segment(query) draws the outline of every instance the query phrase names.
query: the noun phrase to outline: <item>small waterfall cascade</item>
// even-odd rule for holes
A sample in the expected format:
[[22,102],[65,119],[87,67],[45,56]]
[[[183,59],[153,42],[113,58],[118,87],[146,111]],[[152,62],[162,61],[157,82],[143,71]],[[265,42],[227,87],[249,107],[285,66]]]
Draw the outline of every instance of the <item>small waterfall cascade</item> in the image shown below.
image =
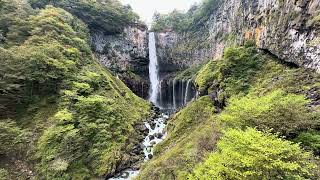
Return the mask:
[[184,80],[176,79],[172,79],[174,80],[162,81],[161,81],[159,86],[161,94],[160,92],[159,102],[159,106],[163,108],[164,109],[176,109],[185,105],[192,100],[192,99],[196,97],[196,88],[192,80],[193,79]]
[[174,78],[173,83],[173,87],[172,85],[173,89],[172,87],[173,92],[172,90],[173,96],[171,97],[173,97],[172,99],[173,101],[172,100],[173,104],[172,102],[173,106],[173,109],[176,109],[177,108],[176,101],[176,87],[175,89],[176,85],[175,87],[176,81]]
[[189,94],[190,88],[191,79],[190,79],[187,81],[186,88],[184,96],[184,104],[188,104],[187,103],[189,99],[187,98],[189,98]]
[[150,59],[149,66],[149,75],[151,86],[150,84],[149,100],[156,105],[158,105],[157,98],[158,100],[159,88],[159,70],[157,56],[156,51],[156,47],[155,36],[154,32],[150,32],[149,35],[149,61]]

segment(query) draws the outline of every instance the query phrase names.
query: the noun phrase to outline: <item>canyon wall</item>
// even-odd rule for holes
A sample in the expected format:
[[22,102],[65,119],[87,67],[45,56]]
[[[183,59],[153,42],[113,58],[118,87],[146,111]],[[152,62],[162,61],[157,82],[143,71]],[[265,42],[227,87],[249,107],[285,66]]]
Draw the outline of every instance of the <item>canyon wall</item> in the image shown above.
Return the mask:
[[187,32],[179,34],[171,31],[158,32],[158,52],[160,63],[165,65],[167,71],[171,71],[177,69],[184,69],[192,65],[203,63],[209,59],[213,59],[221,56],[225,47],[237,44],[242,44],[247,40],[253,40],[257,47],[270,53],[285,61],[293,63],[301,67],[308,68],[320,72],[320,31],[319,27],[320,21],[320,0],[224,0],[220,0],[208,19],[204,24],[197,24],[197,32]]
[[149,84],[148,71],[149,58],[148,45],[148,31],[146,26],[142,25],[137,25],[135,26],[128,27],[120,34],[106,34],[102,31],[97,30],[95,31],[91,31],[91,43],[96,54],[100,60],[100,62],[113,72],[115,75],[125,82],[128,87],[136,94],[141,97],[146,98],[148,95]]

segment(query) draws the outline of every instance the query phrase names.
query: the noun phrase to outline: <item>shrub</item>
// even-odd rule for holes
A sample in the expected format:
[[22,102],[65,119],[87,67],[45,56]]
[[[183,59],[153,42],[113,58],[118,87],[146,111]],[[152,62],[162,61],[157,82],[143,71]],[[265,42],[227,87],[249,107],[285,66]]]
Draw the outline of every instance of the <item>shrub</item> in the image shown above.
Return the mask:
[[299,131],[311,128],[317,123],[312,117],[313,117],[306,107],[306,104],[310,101],[308,101],[301,95],[289,94],[285,94],[283,91],[277,90],[262,96],[258,97],[254,95],[248,95],[244,97],[238,98],[231,98],[228,105],[225,109],[225,111],[221,114],[220,119],[225,122],[232,127],[239,127],[244,128],[248,126],[255,127],[261,130],[266,130],[273,129],[273,131],[281,133],[281,135],[290,136],[298,133]]
[[10,120],[0,120],[0,154],[3,155],[8,155],[12,153],[17,153],[22,149],[24,144],[26,141],[26,135],[24,131],[18,127],[16,123],[14,121]]
[[228,48],[225,50],[223,58],[215,61],[211,61],[205,66],[200,70],[196,78],[196,82],[198,89],[202,94],[206,94],[210,88],[217,88],[224,89],[228,96],[235,95],[242,93],[246,93],[249,89],[250,85],[249,83],[251,79],[260,68],[261,62],[262,64],[262,59],[254,47],[234,47],[232,48]]
[[246,131],[232,129],[227,131],[222,139],[219,141],[217,146],[218,150],[210,155],[205,162],[198,165],[189,177],[191,179],[249,179],[317,179],[312,172],[318,167],[309,159],[312,159],[312,155],[308,152],[301,150],[298,144],[293,144],[292,142],[277,138],[276,136],[269,133],[263,133],[249,127]]
[[313,151],[315,155],[320,156],[320,132],[312,131],[308,131],[310,132],[304,132],[300,134],[298,134],[300,135],[293,140],[296,142],[300,142],[302,146],[309,150]]
[[0,179],[3,180],[9,180],[10,178],[9,179],[9,174],[7,170],[3,169],[0,168]]

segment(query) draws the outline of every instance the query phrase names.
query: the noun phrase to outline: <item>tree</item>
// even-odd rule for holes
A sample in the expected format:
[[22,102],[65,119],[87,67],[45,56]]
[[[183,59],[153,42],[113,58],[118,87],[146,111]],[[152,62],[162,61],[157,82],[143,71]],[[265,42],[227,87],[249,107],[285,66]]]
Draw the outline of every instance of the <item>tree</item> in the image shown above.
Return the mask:
[[318,166],[309,160],[313,158],[311,154],[300,149],[299,145],[286,140],[281,139],[276,136],[269,133],[264,133],[249,127],[246,131],[231,129],[225,132],[224,137],[217,143],[217,151],[209,155],[209,156],[205,162],[198,165],[190,176],[190,179],[215,179],[219,180],[230,179],[246,179],[250,180],[261,179],[316,179],[320,178],[315,176],[314,171],[317,171]]

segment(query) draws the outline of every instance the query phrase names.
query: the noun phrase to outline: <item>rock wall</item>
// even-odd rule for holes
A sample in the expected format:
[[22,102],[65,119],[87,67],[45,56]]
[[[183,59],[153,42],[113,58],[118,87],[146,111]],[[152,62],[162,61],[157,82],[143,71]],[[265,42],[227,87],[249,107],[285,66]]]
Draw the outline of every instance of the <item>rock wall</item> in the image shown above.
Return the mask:
[[[234,44],[241,44],[246,40],[253,40],[260,49],[266,50],[284,61],[291,62],[301,67],[309,68],[320,72],[320,0],[220,0],[219,5],[211,14],[208,21],[197,28],[200,32],[187,32],[182,35],[178,35],[172,32],[162,32],[158,34],[159,42],[159,56],[165,56],[160,58],[162,62],[170,61],[175,67],[184,68],[196,63],[200,63],[210,58],[212,59],[221,56],[224,48]],[[171,50],[167,50],[170,46],[174,48]],[[165,44],[166,39],[171,40]]]
[[156,37],[157,41],[156,43],[157,47],[157,52],[160,69],[160,73],[164,76],[172,72],[176,72],[178,70],[182,70],[187,68],[193,65],[201,64],[211,58],[214,57],[215,53],[214,49],[206,47],[199,47],[191,48],[189,44],[193,39],[186,35],[182,35],[177,33],[173,31],[165,31],[156,33]]
[[149,84],[148,73],[149,56],[148,51],[148,35],[147,26],[137,25],[136,26],[128,27],[124,29],[123,33],[119,34],[106,34],[102,31],[97,30],[91,32],[91,42],[96,54],[99,58],[101,63],[105,65],[109,69],[123,81],[124,81],[129,88],[140,97],[146,98],[148,95]]

